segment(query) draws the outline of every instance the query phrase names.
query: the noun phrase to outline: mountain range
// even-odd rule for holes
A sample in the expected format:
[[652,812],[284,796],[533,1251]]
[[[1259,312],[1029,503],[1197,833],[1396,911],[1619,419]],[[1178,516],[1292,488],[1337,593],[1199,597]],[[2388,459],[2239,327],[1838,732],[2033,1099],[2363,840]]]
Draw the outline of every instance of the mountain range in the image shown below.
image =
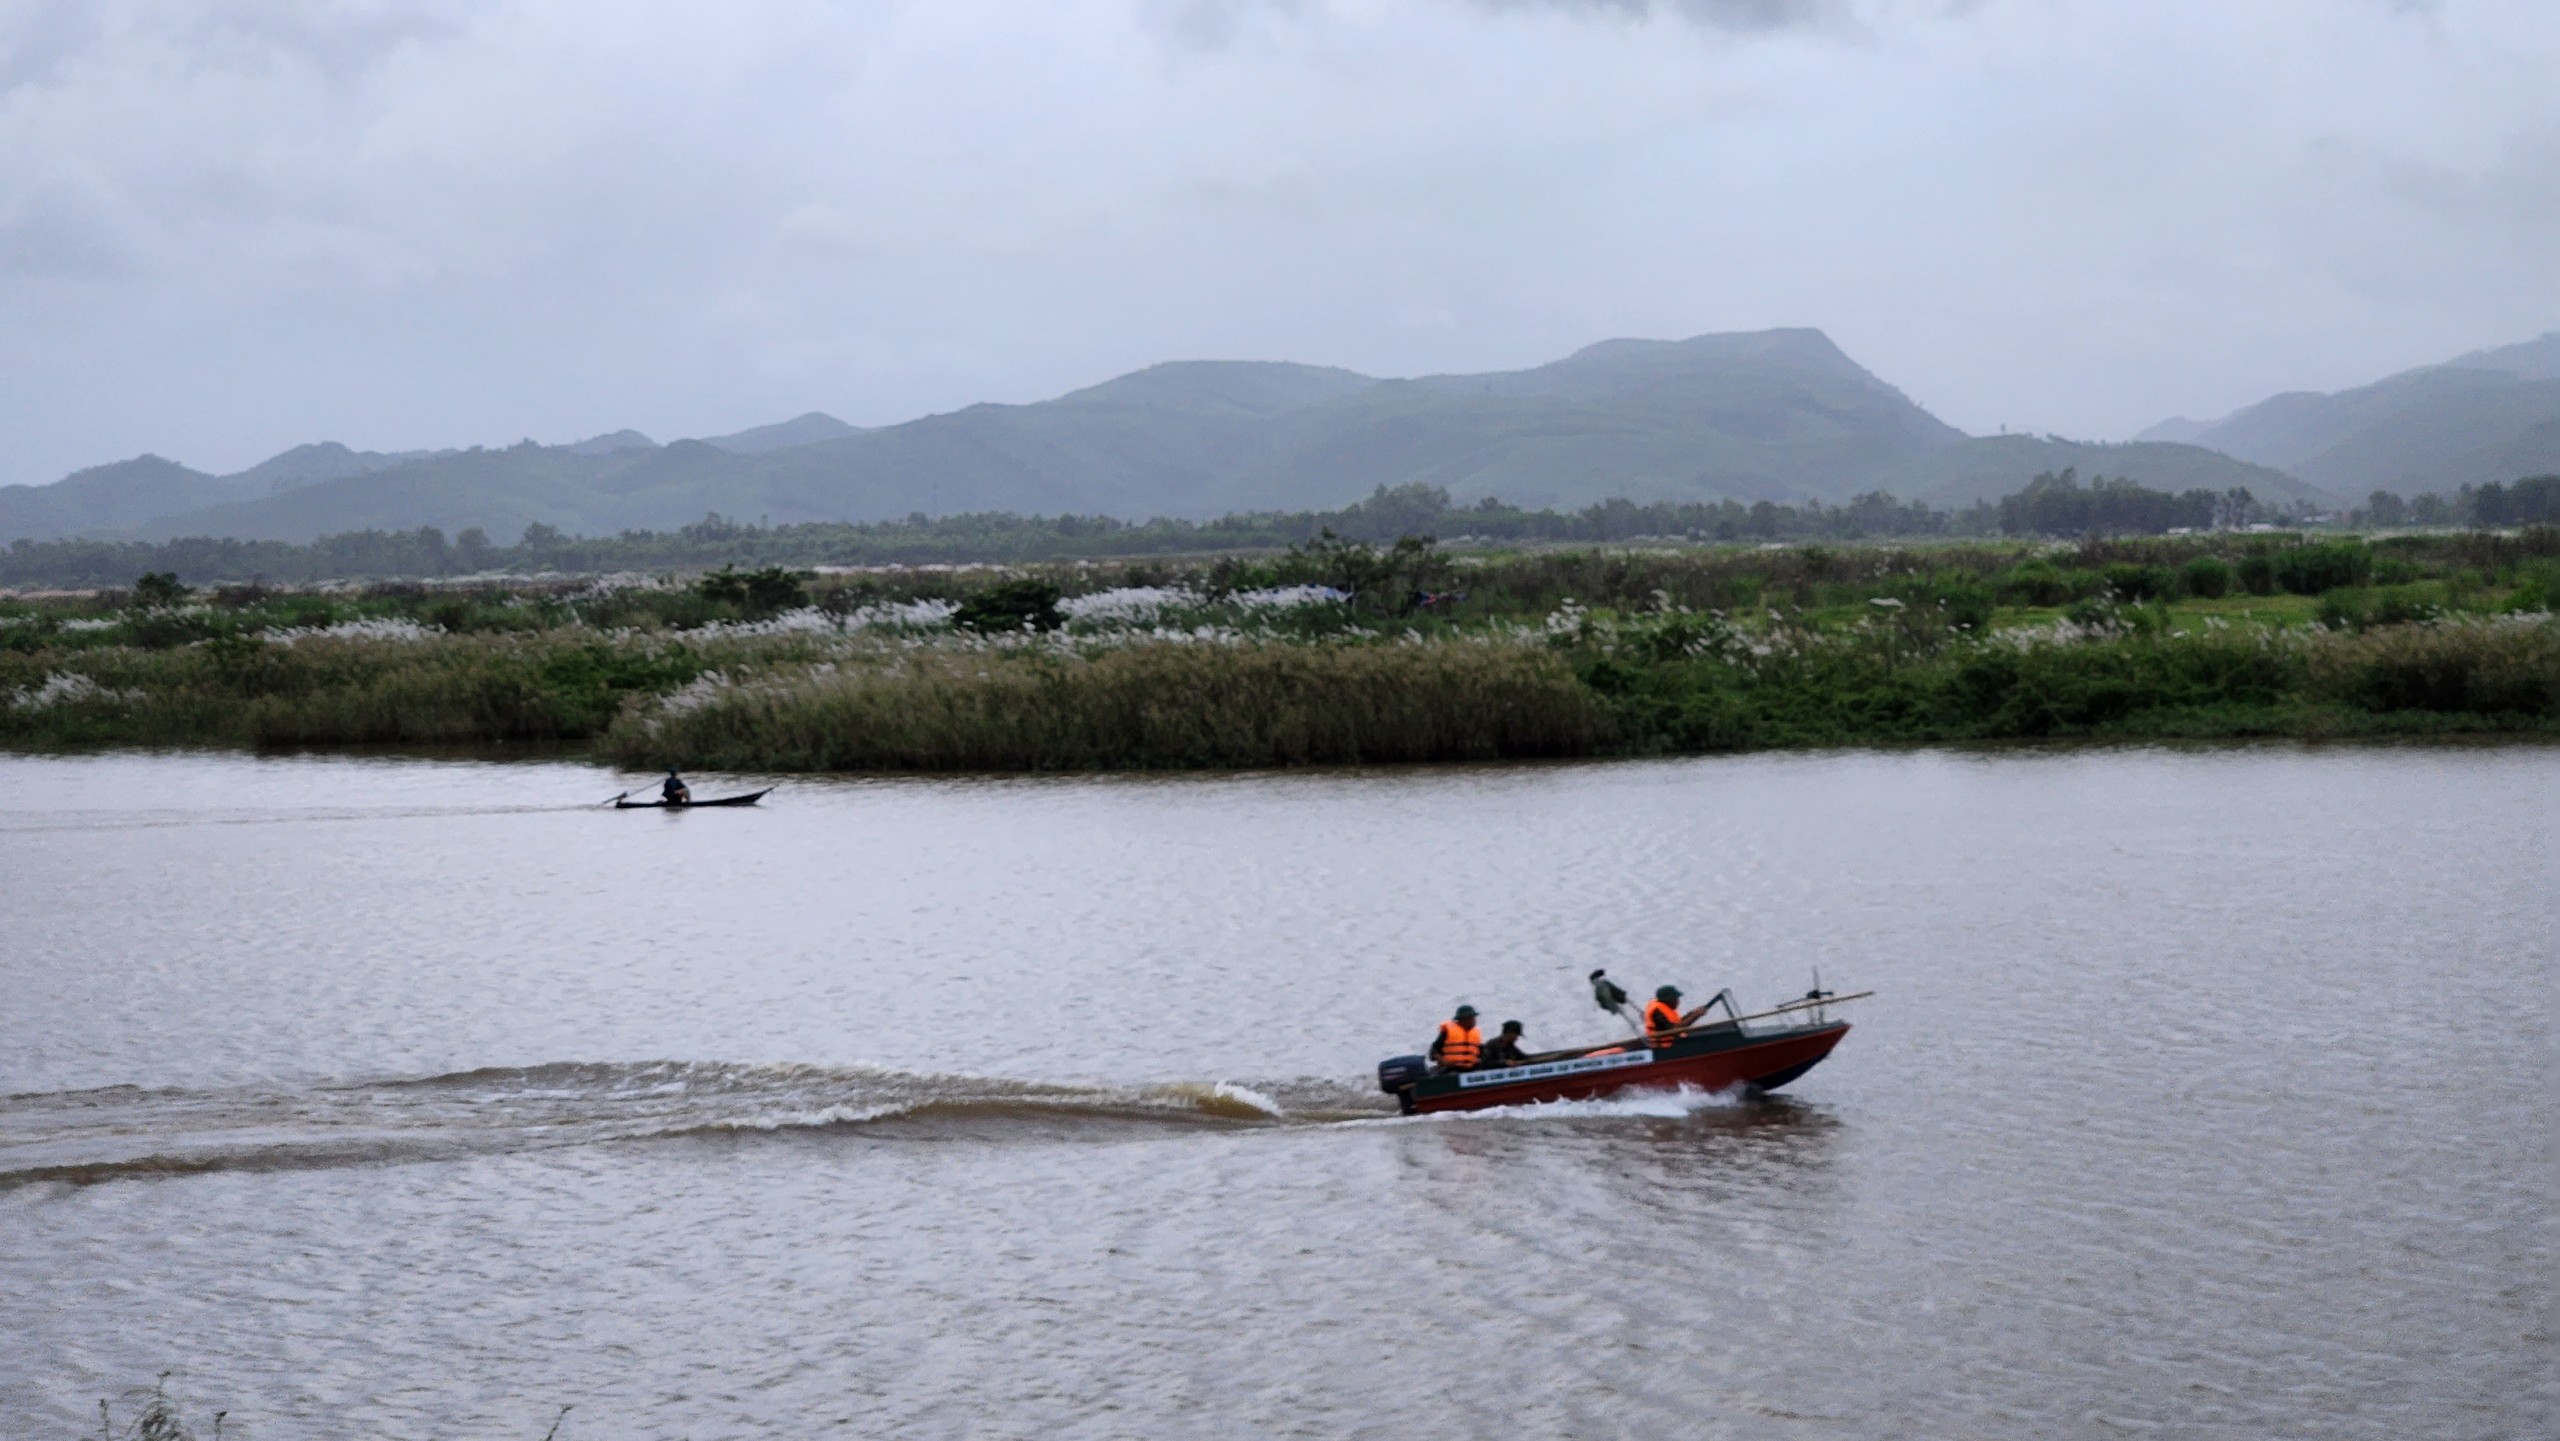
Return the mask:
[[713,512],[776,523],[984,511],[1204,518],[1240,510],[1327,510],[1393,484],[1437,484],[1462,503],[1490,496],[1526,506],[1576,507],[1606,499],[1840,501],[1875,490],[1949,506],[2013,492],[2037,473],[2071,467],[2171,490],[2248,488],[2262,500],[2332,505],[2384,470],[2416,488],[2450,488],[2437,466],[2504,480],[2560,464],[2534,460],[2560,432],[2560,334],[2332,396],[2283,396],[2216,422],[2169,421],[2127,444],[2016,435],[1971,437],[1937,419],[1809,328],[1664,340],[1608,340],[1531,370],[1393,379],[1278,361],[1164,363],[1036,404],[977,406],[866,431],[818,413],[725,436],[661,444],[631,429],[563,445],[388,453],[306,444],[234,475],[211,476],[152,455],[82,471],[52,485],[0,487],[0,539],[229,537],[299,541],[345,530],[478,527],[503,540],[538,522],[583,535],[676,527]]

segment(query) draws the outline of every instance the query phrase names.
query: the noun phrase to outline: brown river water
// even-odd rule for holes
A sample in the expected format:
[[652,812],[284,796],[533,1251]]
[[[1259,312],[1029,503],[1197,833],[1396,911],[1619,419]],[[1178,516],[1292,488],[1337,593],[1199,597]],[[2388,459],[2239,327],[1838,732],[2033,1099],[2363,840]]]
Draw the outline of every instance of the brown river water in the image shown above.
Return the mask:
[[[2555,1390],[2551,1035],[2560,749],[2261,749],[1819,755],[1482,769],[1159,778],[788,780],[760,809],[666,814],[596,808],[622,781],[577,764],[161,754],[0,761],[0,1436],[95,1436],[98,1402],[165,1372],[191,1423],[229,1438],[448,1437],[576,1438],[1198,1436],[2514,1438],[2551,1435]],[[1661,1094],[1451,1117],[1397,1118],[1370,1078],[1463,998],[1551,1046],[1610,1034],[1581,979],[1592,968],[1764,1005],[1824,984],[1876,991],[1834,1058],[1774,1098]],[[695,776],[697,795],[765,782]]]

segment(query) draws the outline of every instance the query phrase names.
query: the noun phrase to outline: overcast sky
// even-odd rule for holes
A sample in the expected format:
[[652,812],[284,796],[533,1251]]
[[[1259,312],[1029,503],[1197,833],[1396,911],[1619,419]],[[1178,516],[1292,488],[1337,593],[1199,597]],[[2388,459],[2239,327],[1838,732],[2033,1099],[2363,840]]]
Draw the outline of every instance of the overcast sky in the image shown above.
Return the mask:
[[1087,3],[564,0],[0,0],[0,482],[37,481],[146,450],[223,471],[312,438],[383,449],[571,439],[629,425],[661,438],[720,432],[816,409],[872,425],[983,400],[1036,400],[1165,358],[1289,358],[1393,375],[1530,366],[1603,338],[1810,325],[1955,425],[2119,438],[2171,413],[2217,414],[2285,388],[2337,388],[2560,325],[2560,6],[2535,0],[1104,0]]

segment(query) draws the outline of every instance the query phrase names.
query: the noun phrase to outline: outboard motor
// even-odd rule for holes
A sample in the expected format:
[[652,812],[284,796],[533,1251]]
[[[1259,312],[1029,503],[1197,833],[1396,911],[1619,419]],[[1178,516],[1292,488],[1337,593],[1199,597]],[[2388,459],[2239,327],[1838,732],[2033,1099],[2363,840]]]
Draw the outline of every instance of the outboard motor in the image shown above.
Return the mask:
[[1430,1072],[1430,1062],[1422,1054],[1391,1057],[1378,1065],[1378,1077],[1380,1089],[1387,1094],[1400,1094],[1427,1077]]

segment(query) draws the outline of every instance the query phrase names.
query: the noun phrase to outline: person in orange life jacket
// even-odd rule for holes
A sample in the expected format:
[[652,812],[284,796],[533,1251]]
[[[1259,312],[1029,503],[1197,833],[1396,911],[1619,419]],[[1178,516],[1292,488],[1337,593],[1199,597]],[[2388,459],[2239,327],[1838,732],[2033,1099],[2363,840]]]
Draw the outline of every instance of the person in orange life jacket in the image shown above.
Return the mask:
[[1469,1071],[1477,1068],[1482,1058],[1483,1042],[1476,1024],[1477,1011],[1470,1005],[1460,1005],[1455,1012],[1453,1019],[1442,1023],[1428,1050],[1428,1057],[1444,1071]]
[[1504,1021],[1500,1034],[1484,1046],[1481,1058],[1481,1065],[1488,1068],[1513,1066],[1525,1063],[1527,1059],[1521,1044],[1524,1037],[1524,1026],[1519,1020]]
[[1643,1019],[1647,1035],[1657,1038],[1656,1045],[1667,1043],[1658,1038],[1683,1027],[1687,1023],[1678,1006],[1682,994],[1676,987],[1665,985],[1658,988],[1654,1000],[1645,1007]]

